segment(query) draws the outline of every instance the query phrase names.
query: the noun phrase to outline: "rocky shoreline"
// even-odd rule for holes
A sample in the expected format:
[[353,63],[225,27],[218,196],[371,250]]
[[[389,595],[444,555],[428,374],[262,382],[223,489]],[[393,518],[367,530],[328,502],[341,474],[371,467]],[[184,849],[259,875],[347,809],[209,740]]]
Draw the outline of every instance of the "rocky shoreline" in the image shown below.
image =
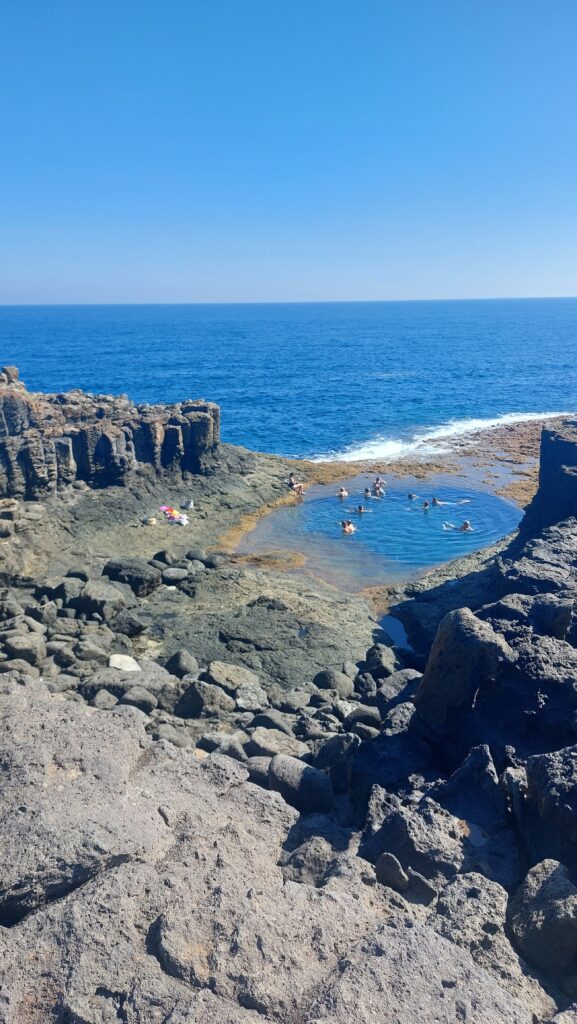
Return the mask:
[[[1,505],[0,702],[2,721],[2,871],[0,885],[0,1020],[9,1024],[159,1024],[280,1022],[284,1024],[449,1022],[570,1024],[577,1020],[577,577],[577,423],[555,424],[542,432],[539,487],[514,540],[456,567],[446,567],[397,594],[394,609],[407,628],[414,650],[396,649],[363,600],[315,580],[242,563],[217,543],[244,518],[286,498],[287,461],[232,448],[219,442],[217,407],[134,409],[127,400],[88,399],[75,396],[76,419],[68,420],[69,399],[27,397],[12,368],[6,368],[0,389],[6,431],[0,447],[5,473]],[[80,477],[32,473],[31,453],[63,450],[89,452]],[[161,504],[181,504],[195,497],[189,527],[170,526],[157,512]],[[211,420],[195,433],[182,422],[191,416]],[[144,429],[159,457],[134,443]],[[13,410],[29,406],[28,421]]]

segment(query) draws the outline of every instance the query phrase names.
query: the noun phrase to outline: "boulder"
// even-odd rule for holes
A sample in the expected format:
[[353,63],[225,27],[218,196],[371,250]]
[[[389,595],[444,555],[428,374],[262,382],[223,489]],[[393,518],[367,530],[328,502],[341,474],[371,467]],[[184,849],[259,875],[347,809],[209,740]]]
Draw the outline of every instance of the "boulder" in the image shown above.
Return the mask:
[[555,860],[544,860],[532,868],[511,900],[509,911],[509,921],[512,934],[522,954],[533,964],[558,980],[568,971],[574,972],[574,965],[577,954],[577,888],[572,882],[566,868]]
[[235,707],[235,700],[219,687],[199,680],[194,680],[182,696],[175,712],[184,717],[218,716],[225,712],[233,711]]
[[408,874],[405,872],[397,858],[392,854],[388,852],[383,852],[379,857],[375,865],[375,870],[377,881],[382,884],[388,886],[396,891],[401,893],[405,891],[409,888],[410,880]]
[[168,567],[162,571],[162,581],[165,585],[172,586],[176,585],[188,577],[189,574],[187,568],[173,567]]
[[284,754],[293,756],[297,758],[305,756],[310,752],[307,744],[274,728],[259,727],[252,731],[250,740],[247,746],[247,752],[250,757],[273,757],[278,754]]
[[548,1020],[555,1013],[556,1003],[531,973],[527,963],[520,958],[507,937],[507,913],[508,893],[502,886],[478,873],[472,872],[456,876],[444,887],[428,920],[431,926],[446,939],[469,951],[476,964],[485,970],[540,1019]]
[[550,753],[532,756],[527,761],[526,767],[529,796],[536,804],[541,817],[549,829],[558,831],[566,841],[573,845],[577,855],[577,745]]
[[485,685],[493,683],[500,673],[502,664],[513,660],[514,656],[506,641],[494,631],[490,625],[481,621],[467,607],[447,614],[439,627],[423,677],[414,697],[414,702],[420,717],[438,735],[443,736],[448,725],[450,713],[453,709],[472,706],[478,691]]
[[196,675],[200,669],[196,658],[186,650],[182,649],[177,651],[169,658],[165,664],[165,669],[173,675],[182,678],[186,675]]
[[7,652],[13,659],[25,662],[35,666],[46,657],[47,653],[46,648],[46,644],[43,636],[37,633],[25,633],[25,634],[12,636],[5,640],[5,647]]
[[354,689],[353,680],[344,673],[327,669],[316,674],[313,679],[313,684],[318,688],[322,690],[335,690],[341,699],[346,699],[352,695]]
[[70,599],[70,606],[80,614],[90,615],[99,614],[105,622],[112,620],[126,609],[128,602],[125,594],[119,589],[102,579],[90,580],[82,586],[79,593],[74,597]]
[[137,597],[144,597],[151,593],[160,585],[162,577],[160,571],[151,567],[144,559],[135,557],[131,558],[110,559],[105,565],[102,574],[112,580],[127,584]]
[[366,656],[366,671],[370,673],[375,679],[382,679],[391,675],[403,667],[394,649],[391,647],[381,643],[377,643],[370,648]]
[[156,696],[142,686],[135,686],[126,691],[121,699],[120,704],[133,706],[148,714],[158,706],[158,700]]
[[109,667],[124,672],[141,672],[141,668],[138,662],[132,657],[125,654],[114,653],[109,656],[108,663]]
[[329,810],[332,804],[333,796],[332,785],[328,775],[294,757],[283,754],[278,754],[272,758],[269,767],[269,787],[282,795],[286,802],[300,811],[307,813]]
[[242,686],[246,687],[259,686],[259,681],[258,676],[253,672],[246,668],[238,665],[225,663],[220,661],[212,661],[209,666],[206,676],[208,681],[220,687],[230,694],[235,694],[238,689]]

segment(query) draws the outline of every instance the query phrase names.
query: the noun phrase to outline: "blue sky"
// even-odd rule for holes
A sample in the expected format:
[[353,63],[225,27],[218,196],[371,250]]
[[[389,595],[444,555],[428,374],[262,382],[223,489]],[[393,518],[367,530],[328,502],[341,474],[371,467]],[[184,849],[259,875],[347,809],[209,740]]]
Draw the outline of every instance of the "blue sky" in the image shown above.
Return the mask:
[[324,0],[115,0],[21,0],[9,0],[0,17],[0,299],[1,303],[263,301],[577,295],[577,2],[569,0]]

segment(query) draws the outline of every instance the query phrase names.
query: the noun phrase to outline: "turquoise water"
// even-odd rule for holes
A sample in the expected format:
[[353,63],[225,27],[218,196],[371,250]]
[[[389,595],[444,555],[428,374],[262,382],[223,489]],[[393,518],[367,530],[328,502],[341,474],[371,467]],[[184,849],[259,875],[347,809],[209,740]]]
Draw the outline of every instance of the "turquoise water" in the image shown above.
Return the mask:
[[[304,553],[307,559],[306,569],[335,584],[350,590],[410,579],[426,569],[492,544],[517,528],[522,512],[515,504],[487,492],[443,478],[425,483],[407,478],[390,485],[384,498],[364,501],[363,490],[371,477],[360,477],[348,483],[349,499],[340,500],[335,496],[338,487],[316,487],[307,493],[302,503],[281,509],[265,518],[243,541],[239,550],[247,554],[282,549]],[[339,522],[345,518],[351,519],[358,528],[354,535],[343,535]],[[464,533],[448,528],[445,524],[461,525],[464,519],[471,520],[472,532]],[[447,504],[424,511],[423,502],[434,496]],[[359,516],[353,511],[360,501],[371,511]],[[419,495],[417,499],[409,500],[407,494],[411,490]]]
[[340,456],[384,458],[425,445],[431,432],[452,436],[483,422],[577,408],[577,299],[537,300],[240,305],[150,306],[0,307],[1,361],[18,364],[29,389],[55,391],[78,387],[91,391],[129,394],[135,401],[176,401],[186,397],[205,397],[221,404],[223,439],[255,449],[296,456]]

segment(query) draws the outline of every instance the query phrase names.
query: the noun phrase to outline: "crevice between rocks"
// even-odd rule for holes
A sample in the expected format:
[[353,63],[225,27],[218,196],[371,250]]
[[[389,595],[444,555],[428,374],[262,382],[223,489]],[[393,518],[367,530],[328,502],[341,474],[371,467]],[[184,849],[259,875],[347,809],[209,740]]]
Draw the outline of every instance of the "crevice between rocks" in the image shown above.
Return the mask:
[[130,854],[119,854],[92,868],[77,866],[73,877],[47,886],[41,894],[36,898],[29,895],[20,897],[14,896],[0,902],[0,926],[8,929],[16,926],[22,922],[29,916],[46,906],[60,901],[109,870],[113,869],[131,860]]

